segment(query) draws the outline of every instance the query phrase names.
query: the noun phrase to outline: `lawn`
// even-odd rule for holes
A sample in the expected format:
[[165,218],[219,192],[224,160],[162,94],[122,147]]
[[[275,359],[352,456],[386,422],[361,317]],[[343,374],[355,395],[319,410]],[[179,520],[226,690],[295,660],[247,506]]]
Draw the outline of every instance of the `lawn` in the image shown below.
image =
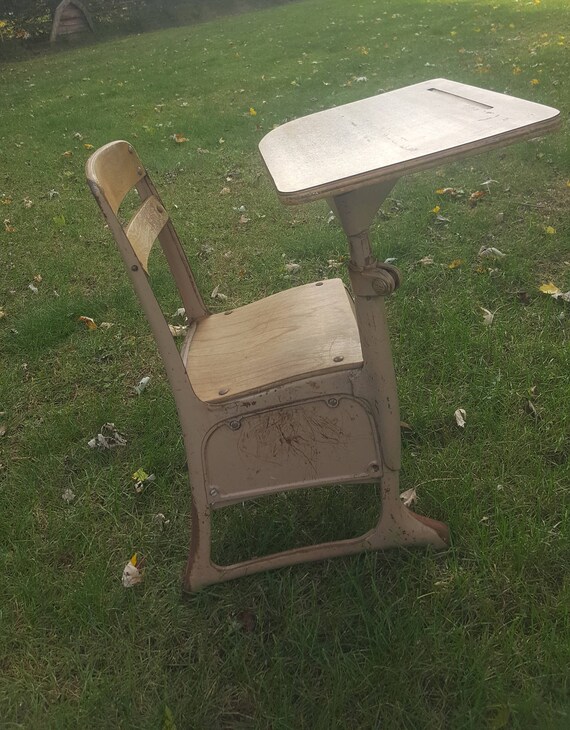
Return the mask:
[[[331,728],[568,728],[570,721],[570,344],[570,304],[538,290],[546,283],[570,290],[570,156],[568,143],[570,10],[566,1],[305,0],[267,10],[40,55],[0,66],[0,426],[1,601],[0,642],[0,725],[4,728]],[[560,132],[411,176],[397,185],[373,228],[377,257],[396,259],[404,283],[388,303],[403,421],[402,489],[417,488],[417,511],[449,523],[453,544],[448,552],[390,551],[279,570],[182,596],[179,583],[189,544],[189,499],[183,447],[163,369],[115,248],[85,184],[83,168],[91,149],[119,137],[132,142],[158,184],[211,309],[218,312],[297,284],[345,274],[345,238],[323,203],[285,209],[277,200],[256,149],[261,136],[288,119],[441,75],[561,108],[564,120]],[[378,511],[374,487],[358,486],[299,492],[216,513],[216,556],[227,560],[364,531]],[[107,421],[126,434],[127,446],[102,454],[86,445]],[[121,586],[122,569],[134,552],[145,560],[144,582],[130,590]],[[160,265],[156,284],[169,316],[179,306]],[[137,494],[131,474],[141,467],[157,479]],[[481,246],[497,248],[504,257],[480,258]],[[453,418],[459,407],[468,415],[464,429]],[[139,396],[133,388],[146,375],[151,383]],[[87,329],[80,316],[94,318],[98,329]],[[301,265],[296,275],[284,268],[291,261]],[[490,326],[482,307],[495,315]],[[469,196],[486,193],[472,206]],[[209,297],[216,288],[228,298]]]

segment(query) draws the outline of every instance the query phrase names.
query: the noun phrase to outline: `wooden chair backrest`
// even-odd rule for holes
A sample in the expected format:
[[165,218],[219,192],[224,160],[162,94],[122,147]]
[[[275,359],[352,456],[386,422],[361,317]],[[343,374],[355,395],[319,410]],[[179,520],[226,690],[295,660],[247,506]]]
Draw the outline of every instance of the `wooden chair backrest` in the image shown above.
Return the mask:
[[[127,267],[133,270],[133,257],[139,266],[148,274],[148,258],[154,242],[158,239],[181,297],[189,322],[201,319],[208,313],[197,287],[190,267],[170,218],[148,174],[132,146],[126,141],[114,141],[100,148],[86,162],[86,174],[89,186],[114,236]],[[118,218],[119,209],[126,196],[134,187],[138,193],[142,203],[124,229]]]

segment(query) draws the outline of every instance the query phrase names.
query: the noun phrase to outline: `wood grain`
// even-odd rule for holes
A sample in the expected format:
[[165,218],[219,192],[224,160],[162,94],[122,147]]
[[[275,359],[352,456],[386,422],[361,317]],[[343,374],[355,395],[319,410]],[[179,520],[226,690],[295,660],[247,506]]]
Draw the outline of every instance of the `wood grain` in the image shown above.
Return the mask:
[[168,214],[156,197],[151,196],[146,199],[132,218],[125,231],[136,255],[144,269],[148,274],[148,258],[153,244],[169,218]]
[[309,284],[287,290],[235,310],[228,314],[213,314],[198,323],[189,350],[186,365],[193,390],[200,400],[211,402],[220,401],[304,377],[361,366],[362,358],[359,336],[351,300],[340,279],[331,279],[318,284]]
[[559,111],[550,107],[443,79],[435,79],[307,116],[287,123],[268,133],[260,142],[259,149],[282,202],[294,204],[342,193],[436,165],[442,162],[510,143],[519,139],[544,133],[556,128],[559,122]]

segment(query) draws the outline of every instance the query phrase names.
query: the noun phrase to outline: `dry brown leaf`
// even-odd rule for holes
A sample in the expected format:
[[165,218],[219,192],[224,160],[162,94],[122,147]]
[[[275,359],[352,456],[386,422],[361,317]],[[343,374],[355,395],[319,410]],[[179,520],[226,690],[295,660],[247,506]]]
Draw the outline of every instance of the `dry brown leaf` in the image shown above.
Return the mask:
[[454,413],[454,415],[456,422],[459,427],[464,428],[466,423],[466,411],[462,408],[458,408]]
[[169,324],[169,330],[173,337],[178,337],[185,336],[189,327],[182,325],[175,325]]
[[487,309],[483,307],[480,307],[483,313],[484,324],[488,326],[489,326],[493,323],[494,317],[494,313]]
[[399,494],[402,501],[405,507],[410,507],[417,502],[417,497],[416,488],[411,488]]
[[78,316],[78,321],[82,322],[89,330],[93,330],[97,329],[97,326],[95,322],[92,318],[85,316],[80,316],[79,318]]

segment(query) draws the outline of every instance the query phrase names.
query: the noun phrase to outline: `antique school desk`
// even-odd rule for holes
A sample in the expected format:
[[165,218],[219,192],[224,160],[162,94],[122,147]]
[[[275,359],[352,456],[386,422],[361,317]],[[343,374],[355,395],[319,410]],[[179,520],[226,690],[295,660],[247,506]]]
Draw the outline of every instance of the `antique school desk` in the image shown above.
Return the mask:
[[402,544],[431,544],[442,548],[449,541],[446,525],[402,509],[399,497],[400,443],[400,421],[396,383],[385,313],[384,298],[396,290],[400,282],[400,274],[394,266],[376,260],[372,251],[369,228],[380,206],[401,176],[549,132],[558,126],[560,112],[550,107],[443,79],[434,79],[296,119],[273,130],[262,139],[259,148],[280,200],[285,204],[292,205],[325,199],[336,215],[347,236],[350,254],[349,273],[362,352],[362,368],[352,382],[354,397],[368,404],[377,430],[381,459],[378,470],[382,501],[382,517],[376,530],[366,536],[368,547],[378,548]]

